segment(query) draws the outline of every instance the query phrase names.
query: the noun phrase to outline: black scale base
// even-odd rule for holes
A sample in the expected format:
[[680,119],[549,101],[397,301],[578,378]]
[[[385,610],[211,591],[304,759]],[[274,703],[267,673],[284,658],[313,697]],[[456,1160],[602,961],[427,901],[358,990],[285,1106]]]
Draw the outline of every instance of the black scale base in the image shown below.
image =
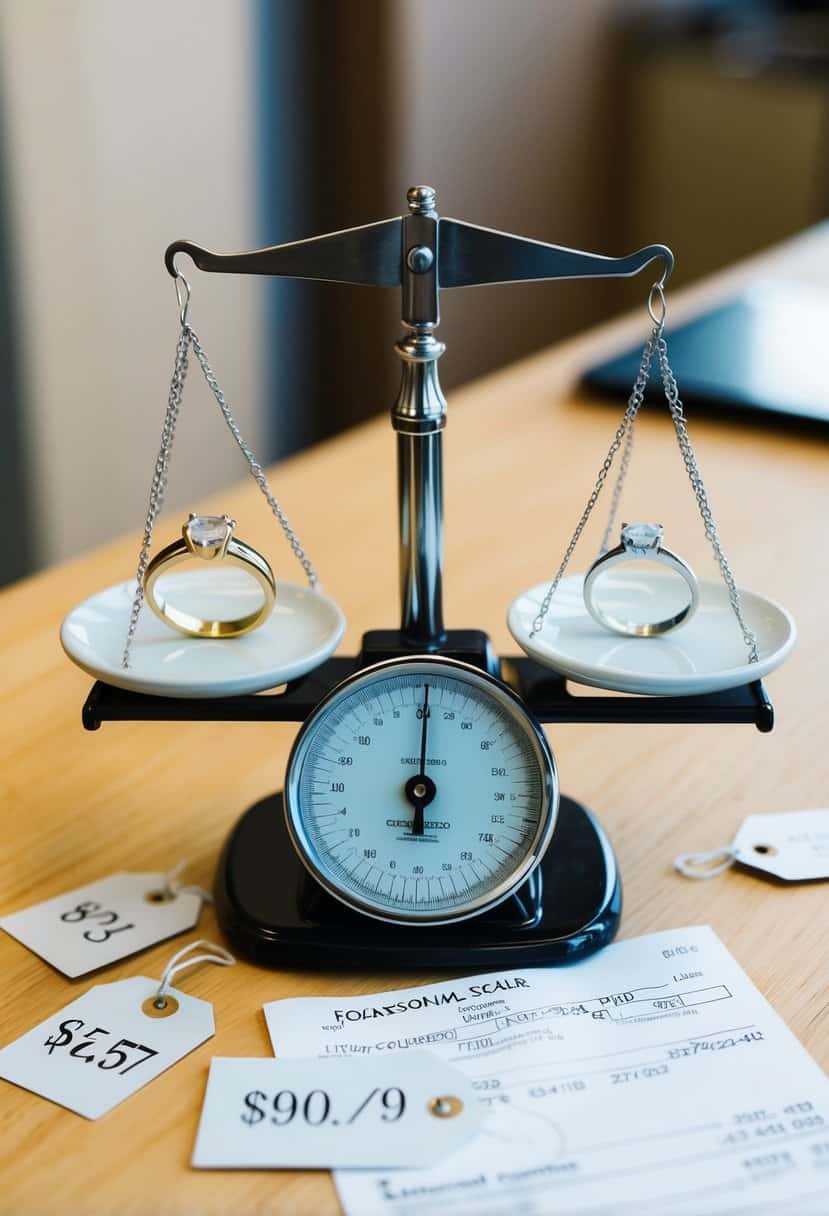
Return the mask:
[[613,851],[601,827],[580,803],[562,796],[554,838],[541,865],[517,893],[486,914],[457,924],[434,927],[387,925],[350,910],[323,891],[304,868],[294,850],[285,826],[281,793],[256,803],[242,816],[228,840],[218,867],[214,892],[219,922],[232,947],[261,965],[284,967],[390,970],[449,967],[481,970],[576,961],[608,943],[615,935],[621,912],[621,886]]
[[[256,803],[242,816],[227,840],[216,876],[215,889],[218,919],[233,948],[261,964],[280,967],[396,970],[440,967],[485,969],[576,961],[608,943],[615,935],[621,912],[621,887],[610,842],[590,812],[575,800],[562,796],[555,834],[542,862],[519,891],[492,911],[470,920],[437,927],[387,925],[350,910],[323,891],[303,867],[287,834],[280,793]],[[510,685],[541,723],[747,723],[766,733],[773,727],[773,708],[760,681],[718,693],[681,697],[573,695],[565,680],[523,656],[498,659],[486,634],[478,630],[452,630],[430,651],[474,664]],[[334,686],[360,668],[393,657],[423,653],[425,648],[394,629],[366,632],[359,656],[336,656],[276,694],[193,700],[148,696],[96,682],[83,707],[85,729],[97,730],[104,721],[206,721],[303,722]]]

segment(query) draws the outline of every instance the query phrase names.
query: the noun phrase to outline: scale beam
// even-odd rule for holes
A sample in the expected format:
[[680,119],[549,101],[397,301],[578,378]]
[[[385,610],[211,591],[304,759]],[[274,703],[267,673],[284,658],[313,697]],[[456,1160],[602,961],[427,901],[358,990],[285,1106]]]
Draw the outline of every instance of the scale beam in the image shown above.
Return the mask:
[[176,255],[187,254],[199,269],[209,272],[267,275],[401,289],[401,320],[408,333],[395,347],[403,365],[400,389],[391,410],[392,425],[397,433],[399,566],[402,629],[409,641],[430,652],[440,647],[445,637],[442,608],[442,576],[443,558],[442,432],[447,412],[437,373],[437,362],[445,348],[432,333],[439,323],[440,289],[525,281],[634,276],[656,260],[662,261],[660,284],[664,286],[674,266],[673,254],[665,245],[651,245],[625,257],[615,258],[555,245],[438,216],[435,190],[427,186],[414,186],[406,193],[410,213],[371,224],[248,252],[217,254],[184,239],[172,243],[165,252],[165,266],[174,277],[181,273]]
[[[171,276],[177,275],[176,255],[188,254],[200,270],[210,272],[267,275],[382,287],[406,287],[408,279],[434,274],[435,290],[525,281],[635,276],[657,259],[664,262],[660,282],[664,285],[673,270],[674,260],[671,250],[662,244],[649,245],[625,257],[612,257],[563,247],[438,216],[429,210],[416,213],[434,221],[430,228],[421,226],[415,241],[409,241],[411,216],[399,217],[285,244],[232,254],[217,254],[187,240],[176,241],[167,248],[164,261]],[[437,315],[428,319],[437,324]]]

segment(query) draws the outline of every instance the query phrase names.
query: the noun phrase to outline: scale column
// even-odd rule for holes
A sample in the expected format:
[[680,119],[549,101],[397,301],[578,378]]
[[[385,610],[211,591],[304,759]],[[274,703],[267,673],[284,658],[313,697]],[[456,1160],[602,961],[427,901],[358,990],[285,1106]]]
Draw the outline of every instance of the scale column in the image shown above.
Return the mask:
[[409,332],[394,347],[403,363],[400,388],[392,410],[392,424],[397,434],[401,613],[401,630],[408,639],[427,648],[439,645],[444,637],[442,602],[443,531],[442,432],[446,419],[446,402],[438,382],[437,361],[446,349],[432,334],[438,323],[437,220],[435,190],[421,185],[408,190],[409,216],[403,218],[402,252],[403,323]]

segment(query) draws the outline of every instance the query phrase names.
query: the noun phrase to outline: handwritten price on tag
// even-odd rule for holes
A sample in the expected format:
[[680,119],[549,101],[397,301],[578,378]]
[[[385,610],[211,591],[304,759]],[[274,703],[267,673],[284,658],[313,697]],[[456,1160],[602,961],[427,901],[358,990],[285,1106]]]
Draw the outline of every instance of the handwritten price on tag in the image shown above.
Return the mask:
[[470,1141],[484,1119],[464,1076],[429,1052],[413,1050],[409,1053],[332,1061],[319,1058],[213,1058],[192,1163],[196,1168],[371,1168],[420,1167],[424,1160],[435,1161]]
[[[159,1054],[157,1051],[139,1043],[122,1038],[105,1051],[103,1057],[97,1060],[98,1068],[105,1071],[119,1070],[119,1075],[123,1075]],[[59,1031],[45,1041],[49,1056],[58,1048],[68,1047],[75,1034],[80,1034],[85,1024],[82,1019],[67,1019],[60,1024]],[[95,1062],[95,1055],[86,1053],[82,1049],[98,1046],[96,1035],[110,1036],[111,1032],[101,1026],[87,1031],[85,1036],[70,1049],[69,1056],[90,1063]],[[144,1055],[123,1067],[129,1058],[129,1052],[134,1050]]]
[[[301,1103],[297,1093],[291,1090],[281,1090],[276,1093],[269,1105],[273,1112],[270,1116],[270,1122],[278,1126],[284,1126],[292,1122],[299,1112],[306,1125],[318,1127],[328,1122],[330,1126],[338,1126],[341,1121],[335,1118],[330,1118],[332,1105],[330,1096],[325,1090],[313,1089],[304,1098]],[[402,1118],[406,1105],[405,1093],[398,1087],[382,1089],[376,1086],[343,1123],[350,1126],[368,1107],[385,1122],[394,1122]],[[249,1126],[256,1126],[268,1117],[268,1095],[260,1090],[252,1090],[244,1098],[245,1109],[241,1113],[241,1121]],[[373,1101],[379,1095],[378,1102]]]
[[[101,909],[101,905],[94,901],[85,901],[61,915],[60,920],[66,923],[78,923],[87,920],[95,920],[100,923],[94,929],[87,929],[82,935],[85,940],[94,943],[102,943],[107,941],[116,933],[136,928],[133,923],[123,924],[115,928],[107,928],[103,926],[112,926],[119,918],[117,913]],[[99,931],[101,935],[95,935],[95,930]]]

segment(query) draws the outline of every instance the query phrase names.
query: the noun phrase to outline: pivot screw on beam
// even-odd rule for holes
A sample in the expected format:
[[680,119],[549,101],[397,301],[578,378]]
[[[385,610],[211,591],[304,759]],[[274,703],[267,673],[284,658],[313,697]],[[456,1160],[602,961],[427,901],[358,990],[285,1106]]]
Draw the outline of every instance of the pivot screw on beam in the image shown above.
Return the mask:
[[409,268],[414,274],[423,274],[430,270],[434,263],[434,255],[432,250],[426,246],[422,245],[418,245],[412,247],[408,252],[406,260]]

